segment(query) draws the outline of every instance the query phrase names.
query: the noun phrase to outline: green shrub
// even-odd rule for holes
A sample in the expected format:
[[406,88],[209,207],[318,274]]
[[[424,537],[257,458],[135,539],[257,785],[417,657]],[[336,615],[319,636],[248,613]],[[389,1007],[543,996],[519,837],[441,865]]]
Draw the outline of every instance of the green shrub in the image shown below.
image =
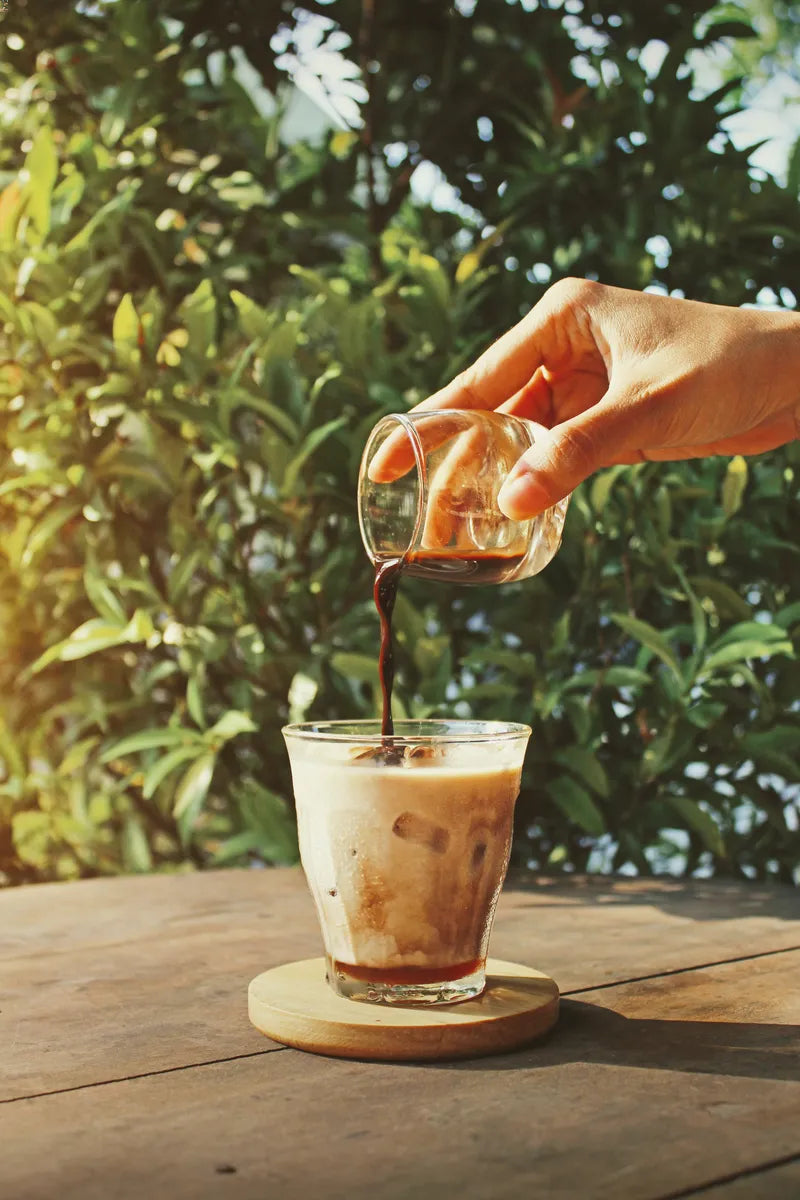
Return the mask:
[[[609,43],[584,55],[606,74],[586,87],[570,71],[583,33],[558,10],[481,2],[472,16],[420,1],[379,5],[375,28],[346,0],[319,9],[331,26],[310,24],[277,4],[221,6],[218,14],[185,0],[163,21],[156,3],[128,0],[53,14],[40,0],[6,14],[6,130],[0,156],[0,406],[3,435],[0,688],[0,872],[11,881],[296,857],[281,724],[288,718],[366,715],[375,712],[377,624],[354,513],[355,475],[365,435],[379,415],[417,403],[538,298],[549,274],[578,273],[735,304],[798,284],[797,198],[772,180],[752,178],[745,154],[715,142],[722,97],[695,100],[679,69],[689,51],[716,35],[696,31],[693,15],[712,6],[585,5]],[[519,861],[551,870],[680,868],[791,879],[798,857],[798,445],[758,460],[609,469],[575,494],[560,555],[544,574],[521,585],[476,590],[404,584],[397,608],[399,713],[513,717],[533,724],[515,851]],[[359,131],[325,130],[310,141],[290,132],[293,95],[279,65],[293,38],[326,37],[342,28],[374,63]],[[420,160],[436,163],[461,195],[440,212],[409,188]],[[673,49],[653,80],[632,51],[657,37]],[[241,42],[267,94],[244,73]],[[645,247],[654,233],[667,238],[672,253]],[[428,21],[430,38],[408,38]]]

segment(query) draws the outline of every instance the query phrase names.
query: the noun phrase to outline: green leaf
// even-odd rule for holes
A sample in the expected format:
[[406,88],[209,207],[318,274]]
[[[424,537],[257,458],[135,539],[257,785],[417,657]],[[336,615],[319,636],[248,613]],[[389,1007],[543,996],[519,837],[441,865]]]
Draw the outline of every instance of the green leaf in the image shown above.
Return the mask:
[[143,750],[164,748],[170,746],[179,746],[199,745],[201,736],[194,731],[183,728],[166,727],[168,728],[143,730],[135,734],[129,735],[114,743],[103,752],[99,761],[105,763]]
[[3,482],[0,486],[0,498],[19,489],[32,489],[37,490],[41,488],[60,484],[64,482],[64,478],[61,473],[53,469],[38,469],[20,476],[16,476]]
[[[800,725],[777,724],[768,730],[749,731],[740,740],[740,748],[747,754],[757,758],[764,754],[781,754],[792,760],[800,761]],[[797,775],[797,765],[793,776]]]
[[227,741],[243,733],[252,733],[257,732],[257,727],[248,713],[235,710],[229,710],[218,720],[214,726],[207,730],[203,736],[207,742]]
[[112,336],[116,355],[119,362],[122,366],[127,367],[138,363],[140,356],[140,338],[142,338],[142,329],[140,320],[130,293],[126,293],[122,298],[115,312],[112,328]]
[[569,776],[562,775],[546,784],[546,790],[560,810],[566,815],[569,820],[576,824],[588,834],[595,837],[601,836],[606,829],[604,816],[587,790]]
[[323,297],[330,302],[332,309],[343,309],[349,301],[350,287],[348,281],[340,278],[328,279],[321,273],[301,266],[297,264],[291,264],[288,269],[290,274],[303,281],[311,295],[315,297]]
[[17,231],[23,208],[23,191],[18,180],[14,178],[0,193],[0,241],[7,246],[12,244],[16,239]]
[[800,621],[800,600],[781,608],[774,618],[774,623],[787,631]]
[[688,797],[672,795],[667,798],[670,805],[688,826],[697,833],[706,847],[716,856],[722,858],[726,857],[726,850],[721,831],[715,820],[709,813]]
[[731,643],[709,654],[704,661],[697,678],[702,679],[721,667],[745,662],[748,658],[768,658],[781,653],[794,658],[793,645],[791,641],[777,641],[748,639],[740,642]]
[[125,819],[122,836],[122,843],[123,857],[127,868],[134,873],[149,873],[153,868],[153,861],[146,833],[138,817],[130,813]]
[[758,37],[756,30],[747,22],[739,20],[720,20],[710,25],[700,40],[700,44],[707,44],[725,38],[749,39]]
[[479,270],[488,251],[502,241],[503,235],[511,224],[511,218],[506,218],[497,225],[490,233],[483,237],[474,249],[467,252],[461,259],[458,264],[455,275],[456,284],[463,285]]
[[590,490],[590,503],[595,512],[599,515],[603,513],[615,484],[618,479],[628,471],[628,464],[618,464],[598,472],[592,482]]
[[33,145],[25,160],[25,169],[28,175],[28,181],[26,186],[27,200],[27,213],[31,222],[43,241],[50,230],[51,197],[58,170],[58,160],[51,130],[48,126],[41,125],[34,136]]
[[406,640],[413,645],[418,638],[425,636],[426,632],[426,620],[424,614],[418,611],[401,589],[397,595],[392,622],[393,632],[399,641]]
[[331,136],[329,144],[331,153],[333,157],[340,161],[346,159],[355,146],[359,143],[359,134],[355,131],[348,129],[337,129]]
[[85,225],[63,248],[65,253],[72,253],[86,249],[97,232],[111,216],[123,214],[130,206],[138,187],[138,183],[128,187],[121,193],[113,197],[99,208]]
[[123,626],[127,624],[127,615],[121,602],[105,580],[101,578],[92,570],[87,567],[84,573],[84,587],[88,598],[100,616],[110,623]]
[[202,744],[195,744],[190,746],[180,746],[161,756],[156,761],[146,772],[142,786],[142,792],[145,799],[151,799],[162,782],[179,766],[188,760],[198,758],[202,750]]
[[717,722],[727,710],[727,706],[723,702],[707,701],[701,701],[686,710],[686,717],[693,724],[699,728],[707,729]]
[[173,815],[178,824],[182,840],[187,842],[193,826],[206,798],[214,773],[216,762],[216,755],[210,751],[195,760],[183,776],[176,790]]
[[413,660],[423,678],[428,678],[435,674],[445,655],[449,657],[451,641],[449,634],[435,636],[423,636],[416,641],[412,649]]
[[105,649],[125,644],[130,640],[127,631],[128,627],[100,618],[92,618],[79,627],[66,639],[49,648],[32,665],[28,670],[29,674],[36,674],[52,663],[58,661],[74,661]]
[[307,409],[306,410],[306,419],[307,423],[309,419],[309,414],[313,414],[313,408],[322,392],[329,383],[341,377],[343,372],[342,364],[334,363],[315,379],[309,393]]
[[[510,702],[517,693],[514,684],[498,681],[492,682],[479,683],[469,687],[464,693],[464,699],[471,701],[479,699],[489,699]],[[451,672],[447,671],[448,678]]]
[[218,402],[221,420],[225,428],[229,428],[232,414],[239,408],[245,408],[258,413],[265,417],[283,434],[292,442],[296,442],[300,436],[300,431],[296,422],[278,406],[263,398],[253,394],[243,387],[229,387],[221,391]]
[[58,337],[60,326],[58,321],[52,312],[48,309],[34,301],[28,300],[23,305],[31,320],[37,337],[45,352],[50,351],[56,338]]
[[236,790],[235,795],[243,822],[256,839],[252,845],[269,861],[280,863],[291,863],[297,861],[298,854],[296,826],[290,817],[284,799],[253,779],[245,778]]
[[408,261],[409,268],[412,274],[422,285],[431,298],[445,313],[449,312],[451,303],[451,290],[449,281],[440,263],[433,255],[422,253],[417,248],[412,248]]
[[19,564],[23,567],[29,567],[37,556],[45,549],[59,531],[82,512],[82,504],[73,500],[63,500],[50,506],[43,517],[35,525],[28,538]]
[[755,621],[744,621],[730,627],[718,638],[714,642],[708,650],[714,652],[723,647],[734,643],[752,640],[763,642],[782,642],[786,640],[786,631],[782,626],[776,623],[766,623]]
[[48,649],[29,669],[29,674],[35,674],[54,661],[73,661],[112,647],[150,640],[154,632],[151,617],[144,611],[138,608],[125,626],[99,618],[92,618],[79,627],[65,640]]
[[788,159],[786,188],[795,197],[800,196],[800,137],[794,143]]
[[126,638],[130,642],[138,642],[149,641],[154,633],[153,622],[149,612],[143,609],[136,609],[125,627]]
[[122,113],[111,110],[107,110],[101,117],[99,128],[100,135],[104,143],[108,146],[114,146],[119,140],[125,130],[126,122],[126,118]]
[[338,417],[318,427],[305,438],[300,451],[290,462],[286,468],[282,484],[282,493],[287,496],[291,495],[295,488],[300,471],[306,462],[327,438],[347,423],[347,417]]
[[641,775],[643,782],[647,783],[657,778],[666,765],[673,746],[674,730],[674,723],[669,723],[647,745],[641,760]]
[[201,686],[198,677],[195,675],[190,678],[187,684],[186,694],[187,706],[189,713],[192,718],[201,729],[205,728],[205,717],[202,700]]
[[576,736],[581,742],[587,741],[590,737],[592,722],[588,698],[576,696],[567,696],[563,702],[564,711],[571,723]]
[[16,776],[22,779],[27,773],[25,759],[14,735],[5,720],[0,715],[0,756],[4,762],[6,774],[10,776]]
[[184,299],[179,310],[185,327],[189,336],[188,348],[197,358],[204,359],[214,356],[215,342],[217,319],[215,297],[210,279],[204,278],[194,292]]
[[264,429],[261,440],[261,451],[273,486],[280,487],[284,481],[286,470],[291,460],[291,447],[282,435],[277,434],[273,429]]
[[594,791],[604,798],[608,797],[610,793],[610,787],[608,777],[604,768],[592,751],[585,746],[573,745],[555,752],[552,758],[577,776]]
[[[481,666],[486,665],[499,667],[504,671],[523,678],[536,678],[538,669],[535,656],[530,653],[491,647],[478,647],[467,656],[464,660],[465,665],[472,665]],[[421,632],[415,640],[417,642],[426,635]],[[445,639],[449,646],[450,639],[448,635]]]
[[92,752],[101,740],[97,735],[90,735],[72,744],[68,749],[58,765],[58,774],[65,777],[69,777],[75,772],[82,770],[86,765]]
[[622,631],[639,642],[659,658],[675,675],[681,681],[682,679],[679,663],[672,650],[664,638],[653,626],[638,618],[625,614],[611,614],[611,619],[619,626]]
[[228,864],[250,853],[258,850],[262,841],[261,836],[255,831],[247,829],[224,840],[213,853],[212,861],[215,866],[220,866]]
[[126,478],[140,481],[148,490],[155,490],[162,494],[172,495],[174,491],[172,482],[160,463],[148,455],[132,448],[114,445],[111,453],[102,455],[95,467],[95,475],[97,479]]
[[51,222],[52,226],[63,226],[69,221],[74,209],[83,197],[86,182],[85,177],[76,169],[71,174],[63,178],[55,188],[52,195]]
[[741,506],[746,488],[748,476],[748,466],[745,458],[740,455],[736,455],[729,462],[723,482],[721,495],[723,510],[727,518],[733,516]]
[[747,620],[751,614],[751,610],[746,600],[727,584],[719,580],[702,576],[690,576],[689,581],[698,595],[710,599],[720,616],[724,618]]
[[206,557],[206,551],[202,549],[196,549],[183,554],[170,572],[168,580],[168,591],[170,600],[174,605],[178,605],[185,595],[200,565]]
[[347,652],[338,652],[331,656],[331,666],[346,677],[373,685],[378,685],[378,667],[376,657]]
[[674,568],[689,602],[692,618],[694,646],[697,651],[702,652],[706,644],[707,632],[707,620],[706,615],[683,570],[675,563]]
[[248,339],[259,339],[266,338],[272,331],[275,325],[275,318],[274,314],[263,308],[243,293],[237,290],[232,290],[229,295],[237,310],[240,327]]
[[583,690],[589,690],[595,687],[638,688],[653,683],[652,677],[646,672],[634,668],[623,666],[612,666],[605,669],[592,669],[584,671],[570,677],[562,687],[562,691]]

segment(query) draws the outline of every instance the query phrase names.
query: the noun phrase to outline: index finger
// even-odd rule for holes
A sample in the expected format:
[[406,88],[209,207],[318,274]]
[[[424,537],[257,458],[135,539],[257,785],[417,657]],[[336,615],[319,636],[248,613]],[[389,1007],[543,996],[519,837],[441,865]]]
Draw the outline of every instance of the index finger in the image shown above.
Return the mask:
[[519,322],[498,339],[451,382],[421,403],[412,411],[434,409],[495,409],[507,401],[529,381],[540,366],[546,365],[550,356],[547,351],[553,316],[552,305],[543,299]]
[[[552,305],[542,300],[525,317],[490,346],[483,354],[446,386],[409,411],[420,412],[452,409],[473,410],[493,410],[508,402],[528,384],[545,360],[553,313]],[[404,429],[398,428],[378,450],[369,467],[369,477],[375,482],[391,482],[401,477],[414,466],[413,451]],[[433,447],[436,443],[437,431],[434,423],[428,434]]]

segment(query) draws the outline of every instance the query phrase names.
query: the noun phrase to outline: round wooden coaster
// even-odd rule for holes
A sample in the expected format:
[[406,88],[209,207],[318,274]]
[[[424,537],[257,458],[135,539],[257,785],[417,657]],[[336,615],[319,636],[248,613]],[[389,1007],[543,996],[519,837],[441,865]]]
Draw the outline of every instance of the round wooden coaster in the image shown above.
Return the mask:
[[559,990],[552,978],[525,966],[492,959],[487,960],[487,988],[479,998],[444,1006],[401,1006],[372,1004],[338,997],[326,982],[323,957],[284,964],[252,979],[248,993],[250,1022],[273,1040],[307,1051],[336,1057],[385,1060],[428,1060],[474,1057],[508,1051],[548,1032],[558,1019]]

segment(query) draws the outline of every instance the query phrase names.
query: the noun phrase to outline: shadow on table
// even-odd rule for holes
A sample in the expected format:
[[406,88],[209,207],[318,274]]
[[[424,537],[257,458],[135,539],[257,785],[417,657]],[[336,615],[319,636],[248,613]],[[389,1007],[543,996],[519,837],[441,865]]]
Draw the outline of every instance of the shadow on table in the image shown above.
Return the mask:
[[639,1068],[800,1082],[800,1025],[730,1022],[633,1019],[582,1001],[562,1000],[559,1023],[547,1040],[512,1054],[457,1062],[427,1064],[435,1069],[483,1071],[534,1070],[573,1063],[597,1064],[623,1068]]
[[764,885],[740,882],[629,878],[601,876],[572,876],[567,879],[536,875],[515,871],[508,874],[505,892],[535,896],[538,910],[551,904],[556,907],[576,907],[586,904],[611,907],[651,905],[673,915],[703,921],[740,919],[750,917],[775,917],[788,920],[800,920],[800,890],[784,885]]

